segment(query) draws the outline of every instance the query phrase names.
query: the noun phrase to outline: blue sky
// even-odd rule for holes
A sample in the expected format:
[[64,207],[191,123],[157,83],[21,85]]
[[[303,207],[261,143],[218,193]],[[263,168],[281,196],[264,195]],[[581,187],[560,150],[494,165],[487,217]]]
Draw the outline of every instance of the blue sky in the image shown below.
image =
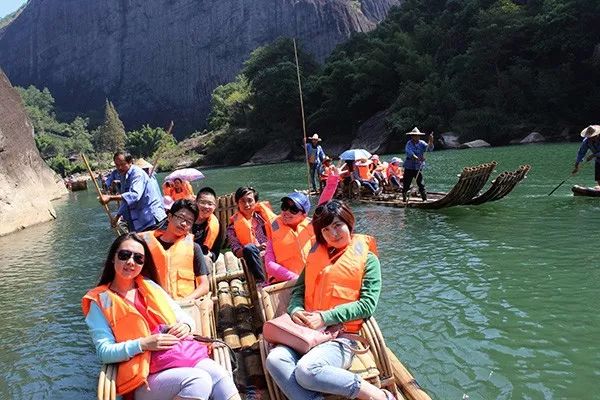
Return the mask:
[[0,0],[0,18],[5,16],[11,13],[16,10],[23,4],[28,0]]

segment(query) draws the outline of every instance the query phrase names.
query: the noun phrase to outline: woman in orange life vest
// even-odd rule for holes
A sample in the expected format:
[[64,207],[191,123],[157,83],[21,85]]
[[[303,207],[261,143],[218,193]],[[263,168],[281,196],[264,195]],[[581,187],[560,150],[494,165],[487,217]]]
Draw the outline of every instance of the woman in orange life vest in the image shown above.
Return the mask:
[[[353,233],[354,216],[346,204],[337,200],[332,200],[316,208],[312,222],[317,242],[308,256],[305,269],[300,275],[294,288],[287,311],[295,323],[315,329],[322,329],[330,325],[343,324],[345,332],[358,333],[364,319],[374,314],[381,290],[381,272],[374,239],[368,236]],[[279,345],[268,354],[266,365],[270,374],[287,398],[292,400],[322,398],[321,393],[333,394],[348,398],[383,400],[394,398],[391,394],[374,386],[348,370],[351,364],[353,352],[339,342],[352,346],[357,345],[351,339],[342,337],[316,346],[303,356],[286,346]]]
[[[191,368],[172,368],[150,374],[152,360],[151,352],[169,349],[194,330],[194,322],[168,295],[160,286],[153,282],[156,272],[146,244],[136,233],[122,235],[114,241],[109,251],[98,286],[87,293],[82,300],[82,308],[98,355],[102,363],[118,363],[116,378],[116,394],[137,400],[180,399],[203,399],[236,400],[240,398],[233,380],[224,368],[209,358],[204,358]],[[150,333],[162,324],[170,325],[167,333]]]
[[370,170],[370,166],[372,163],[372,161],[365,159],[359,159],[354,164],[354,169],[352,173],[352,178],[359,181],[363,186],[367,187],[372,194],[379,194],[380,192],[379,184],[373,175]]
[[380,185],[383,185],[386,181],[386,174],[387,162],[385,165],[381,162],[379,157],[377,154],[373,154],[371,157],[372,164],[369,165],[369,169]]
[[314,234],[310,219],[306,217],[310,209],[310,201],[304,193],[293,192],[281,199],[281,212],[271,224],[271,237],[267,243],[264,261],[267,276],[269,284],[296,279],[304,268],[308,254],[314,242]]
[[240,187],[235,191],[234,198],[238,210],[231,218],[227,230],[228,241],[233,252],[239,258],[244,258],[248,267],[256,279],[257,283],[261,284],[265,282],[265,274],[262,264],[262,258],[265,252],[267,241],[271,234],[271,222],[275,219],[276,215],[272,211],[268,202],[258,202],[259,196],[257,191],[251,187]]
[[197,193],[195,202],[199,211],[198,216],[192,228],[192,232],[194,236],[194,241],[200,245],[204,254],[210,258],[214,263],[219,255],[222,239],[220,232],[220,224],[218,219],[214,214],[217,203],[217,198],[216,193],[211,187],[203,187]]
[[401,159],[397,157],[393,157],[390,162],[387,169],[387,176],[390,183],[393,187],[400,189],[403,177],[403,172],[402,165],[403,163]]
[[188,181],[184,181],[179,178],[175,178],[173,182],[173,188],[171,191],[171,196],[174,201],[178,200],[183,199],[193,200],[194,198],[193,190],[190,183]]
[[198,209],[195,203],[189,200],[178,200],[170,208],[167,219],[168,223],[165,229],[145,232],[140,235],[146,242],[157,271],[157,283],[175,299],[193,300],[207,294],[209,290],[209,282],[208,277],[210,273],[200,245],[194,242],[194,237],[190,231],[198,215]]

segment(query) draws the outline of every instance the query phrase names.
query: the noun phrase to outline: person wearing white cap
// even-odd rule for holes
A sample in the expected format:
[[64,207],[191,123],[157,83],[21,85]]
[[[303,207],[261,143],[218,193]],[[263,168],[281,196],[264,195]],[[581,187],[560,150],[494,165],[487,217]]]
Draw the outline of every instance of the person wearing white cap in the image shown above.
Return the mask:
[[575,175],[579,170],[579,165],[587,154],[588,150],[593,153],[586,157],[586,161],[589,161],[595,157],[595,180],[598,188],[600,188],[600,125],[590,125],[582,131],[580,135],[584,138],[578,152],[576,160],[572,174]]
[[401,188],[401,184],[403,177],[403,171],[402,167],[403,163],[401,159],[397,157],[393,157],[390,162],[386,171],[387,177],[389,181],[392,186],[399,189]]
[[424,165],[425,157],[424,155],[426,151],[433,151],[434,146],[433,139],[433,132],[429,136],[428,143],[420,139],[427,135],[419,131],[416,126],[411,132],[407,132],[406,135],[410,137],[405,147],[406,159],[404,163],[403,190],[403,201],[407,202],[407,194],[413,179],[416,178],[417,183],[421,197],[424,202],[428,199],[423,181],[422,169]]
[[310,180],[314,191],[317,191],[319,187],[318,184],[318,180],[320,176],[322,163],[325,157],[325,154],[322,148],[318,143],[322,140],[317,134],[313,134],[312,136],[308,138],[309,142],[305,144],[306,150],[307,159],[310,169]]

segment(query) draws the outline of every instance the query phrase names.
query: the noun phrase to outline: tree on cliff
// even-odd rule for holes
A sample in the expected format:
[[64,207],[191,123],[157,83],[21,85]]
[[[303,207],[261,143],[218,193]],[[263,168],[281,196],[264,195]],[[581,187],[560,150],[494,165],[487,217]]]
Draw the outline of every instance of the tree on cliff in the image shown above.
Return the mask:
[[125,140],[126,138],[124,126],[113,104],[107,98],[105,106],[105,116],[103,124],[97,128],[94,134],[95,147],[98,152],[109,152],[113,153],[119,150],[123,150],[125,146]]
[[159,127],[153,128],[148,125],[144,125],[141,129],[133,131],[127,133],[126,138],[126,144],[125,148],[135,157],[148,157],[154,155],[161,145],[163,150],[175,146],[176,142],[173,136],[166,133],[164,129]]

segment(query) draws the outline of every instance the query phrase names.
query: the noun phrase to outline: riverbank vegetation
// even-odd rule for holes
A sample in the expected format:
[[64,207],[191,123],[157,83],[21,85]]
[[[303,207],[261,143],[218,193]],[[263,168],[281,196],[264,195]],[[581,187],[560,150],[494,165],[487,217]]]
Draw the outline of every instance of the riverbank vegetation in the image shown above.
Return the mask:
[[[309,131],[332,137],[352,138],[361,124],[378,112],[386,110],[385,130],[400,135],[415,125],[425,131],[453,131],[459,133],[462,140],[483,139],[495,145],[508,144],[510,140],[536,130],[552,135],[563,129],[588,125],[597,118],[600,99],[600,25],[596,20],[600,12],[600,2],[593,0],[534,0],[530,1],[490,0],[407,0],[370,33],[357,34],[336,49],[320,68],[303,52],[300,56]],[[258,146],[263,142],[255,139],[294,141],[300,136],[301,121],[291,40],[281,39],[271,45],[255,50],[234,82],[219,87],[214,91],[212,128],[221,130],[228,157],[240,161],[253,155],[249,138]]]
[[176,140],[163,129],[145,125],[137,130],[126,132],[123,124],[114,105],[110,101],[106,100],[103,122],[94,129],[90,129],[89,119],[78,115],[73,121],[69,122],[62,121],[55,112],[54,98],[47,88],[40,90],[33,86],[26,88],[16,88],[21,96],[27,113],[33,125],[35,142],[42,157],[52,169],[63,176],[86,171],[79,155],[84,152],[98,168],[112,168],[112,156],[115,151],[125,149],[137,157],[149,157],[153,160],[160,147],[161,152],[175,153],[173,158],[164,158],[160,166],[166,169],[172,169],[176,160]]

